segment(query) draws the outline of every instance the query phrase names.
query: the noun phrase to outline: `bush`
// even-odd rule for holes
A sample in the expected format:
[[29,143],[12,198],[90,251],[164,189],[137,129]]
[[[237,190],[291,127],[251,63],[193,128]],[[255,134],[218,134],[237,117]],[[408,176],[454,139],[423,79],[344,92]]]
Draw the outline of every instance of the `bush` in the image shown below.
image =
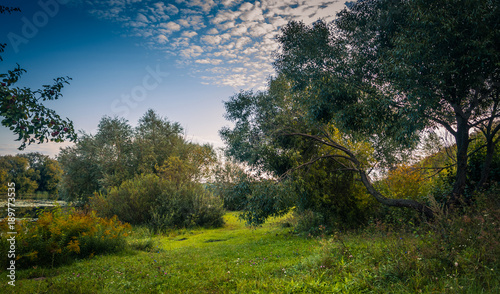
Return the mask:
[[[60,207],[52,211],[45,211],[40,214],[37,221],[21,221],[16,223],[16,263],[16,267],[23,268],[34,266],[56,266],[77,259],[91,257],[98,254],[116,252],[125,248],[125,240],[131,225],[121,223],[115,217],[110,219],[97,217],[94,212],[87,213],[73,209],[63,211]],[[3,252],[8,252],[9,244],[5,235],[8,230],[6,219],[0,223],[2,233],[0,247]],[[10,262],[6,254],[2,254],[1,259],[2,266],[6,266]]]
[[324,216],[320,213],[309,210],[304,210],[299,213],[295,212],[294,216],[296,219],[295,232],[300,233],[298,234],[309,236],[309,237],[322,235],[325,231],[326,228],[325,224],[325,220]]
[[222,201],[206,190],[201,184],[193,183],[186,183],[179,186],[172,183],[167,183],[165,189],[156,200],[156,205],[152,208],[151,213],[152,218],[150,222],[151,227],[157,230],[163,230],[169,228],[183,228],[203,226],[204,227],[221,227],[224,223],[223,219],[224,211]]
[[107,194],[97,194],[90,199],[90,207],[102,216],[109,217],[116,215],[119,219],[137,225],[147,225],[156,230],[162,230],[172,228],[182,228],[199,226],[210,227],[222,226],[224,213],[221,200],[215,197],[204,188],[202,184],[188,181],[176,181],[163,179],[153,174],[146,174],[124,182],[119,187],[115,187]]
[[156,204],[157,199],[165,188],[165,183],[157,176],[153,174],[143,174],[131,180],[124,181],[119,187],[113,187],[107,194],[95,193],[94,197],[91,197],[89,202],[90,206],[93,210],[97,211],[100,216],[107,217],[111,217],[115,215],[122,221],[134,224],[145,224],[151,221],[151,211]]

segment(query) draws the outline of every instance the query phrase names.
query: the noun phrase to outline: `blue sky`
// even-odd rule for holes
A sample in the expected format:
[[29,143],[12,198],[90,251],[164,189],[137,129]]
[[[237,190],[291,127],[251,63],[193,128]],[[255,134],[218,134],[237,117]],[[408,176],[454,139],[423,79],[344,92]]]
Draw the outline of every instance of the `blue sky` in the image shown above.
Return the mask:
[[[301,20],[308,24],[320,19],[331,21],[344,6],[344,2],[322,0],[306,1],[271,0],[255,1],[223,0],[174,0],[170,1],[148,0],[32,0],[26,1],[2,1],[2,5],[20,7],[23,12],[0,15],[0,42],[7,44],[0,67],[0,72],[6,72],[18,63],[28,71],[18,84],[36,89],[60,76],[69,76],[73,80],[63,91],[63,98],[45,105],[74,121],[75,129],[95,134],[99,120],[103,115],[125,117],[133,126],[149,107],[168,120],[178,122],[184,127],[187,138],[195,142],[212,144],[216,147],[223,147],[217,131],[229,123],[224,120],[223,101],[241,90],[263,89],[269,76],[273,74],[272,55],[278,48],[275,37],[281,27],[291,20]],[[16,137],[3,125],[0,129],[0,155],[18,153]],[[53,156],[58,153],[59,148],[70,144],[47,143],[27,146],[25,152],[40,152]]]

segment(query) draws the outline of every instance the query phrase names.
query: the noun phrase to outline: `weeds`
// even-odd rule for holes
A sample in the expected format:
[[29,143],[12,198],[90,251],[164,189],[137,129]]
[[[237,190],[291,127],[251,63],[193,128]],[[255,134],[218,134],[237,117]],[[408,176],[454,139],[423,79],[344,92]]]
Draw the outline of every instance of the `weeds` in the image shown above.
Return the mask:
[[[93,212],[87,213],[73,209],[63,211],[60,207],[50,211],[44,211],[39,214],[38,221],[20,221],[16,223],[16,263],[17,267],[23,268],[35,266],[52,267],[75,260],[100,254],[120,251],[125,248],[125,240],[131,228],[129,224],[123,224],[115,218],[98,218]],[[4,235],[7,230],[7,221],[0,222],[2,236],[0,246],[3,252],[7,252],[9,245]],[[7,265],[9,261],[6,254],[2,254],[0,258],[3,267]]]

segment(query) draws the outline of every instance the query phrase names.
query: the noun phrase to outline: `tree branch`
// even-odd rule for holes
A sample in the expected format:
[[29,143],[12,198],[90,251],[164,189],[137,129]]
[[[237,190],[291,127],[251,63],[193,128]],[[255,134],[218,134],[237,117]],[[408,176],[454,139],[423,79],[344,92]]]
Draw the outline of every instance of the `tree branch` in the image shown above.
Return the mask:
[[350,161],[356,167],[349,170],[358,172],[362,182],[369,194],[373,196],[377,201],[384,205],[390,206],[411,208],[416,210],[429,218],[433,218],[433,212],[428,206],[416,201],[408,199],[393,199],[387,198],[374,188],[366,172],[362,169],[359,161],[351,151],[345,147],[330,139],[333,142],[328,142],[317,136],[303,133],[289,133],[284,135],[292,136],[295,135],[305,137],[314,140],[343,152],[348,156],[338,155],[327,155],[316,158],[309,162],[302,165],[297,168],[312,164],[318,160],[325,158],[332,158],[335,160],[338,158],[342,158]]
[[321,159],[332,158],[337,162],[346,168],[342,170],[359,171],[356,169],[347,167],[346,165],[335,159],[337,158],[341,158],[345,159],[350,160],[348,157],[340,155],[330,154],[314,158],[313,160],[309,161],[291,169],[287,170],[284,174],[279,177],[279,181],[280,180],[284,178],[291,173],[306,166],[312,165],[313,164]]

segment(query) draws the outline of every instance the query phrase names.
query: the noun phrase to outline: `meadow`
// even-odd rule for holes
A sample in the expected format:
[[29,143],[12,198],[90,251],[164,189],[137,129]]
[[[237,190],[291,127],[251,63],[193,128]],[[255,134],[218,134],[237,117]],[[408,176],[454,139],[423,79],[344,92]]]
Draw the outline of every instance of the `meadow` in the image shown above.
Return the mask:
[[260,227],[247,227],[234,212],[224,215],[225,227],[214,229],[184,229],[158,235],[151,234],[145,227],[133,227],[127,239],[128,247],[119,253],[95,256],[58,267],[35,267],[17,271],[16,287],[8,286],[5,271],[1,273],[0,293],[499,293],[500,285],[497,273],[500,268],[466,259],[474,256],[466,250],[454,257],[457,262],[450,264],[446,252],[438,248],[442,245],[432,234],[422,235],[418,232],[408,233],[394,231],[378,223],[373,224],[359,232],[334,232],[313,237],[296,234],[289,225],[290,215],[277,219],[273,219]]

